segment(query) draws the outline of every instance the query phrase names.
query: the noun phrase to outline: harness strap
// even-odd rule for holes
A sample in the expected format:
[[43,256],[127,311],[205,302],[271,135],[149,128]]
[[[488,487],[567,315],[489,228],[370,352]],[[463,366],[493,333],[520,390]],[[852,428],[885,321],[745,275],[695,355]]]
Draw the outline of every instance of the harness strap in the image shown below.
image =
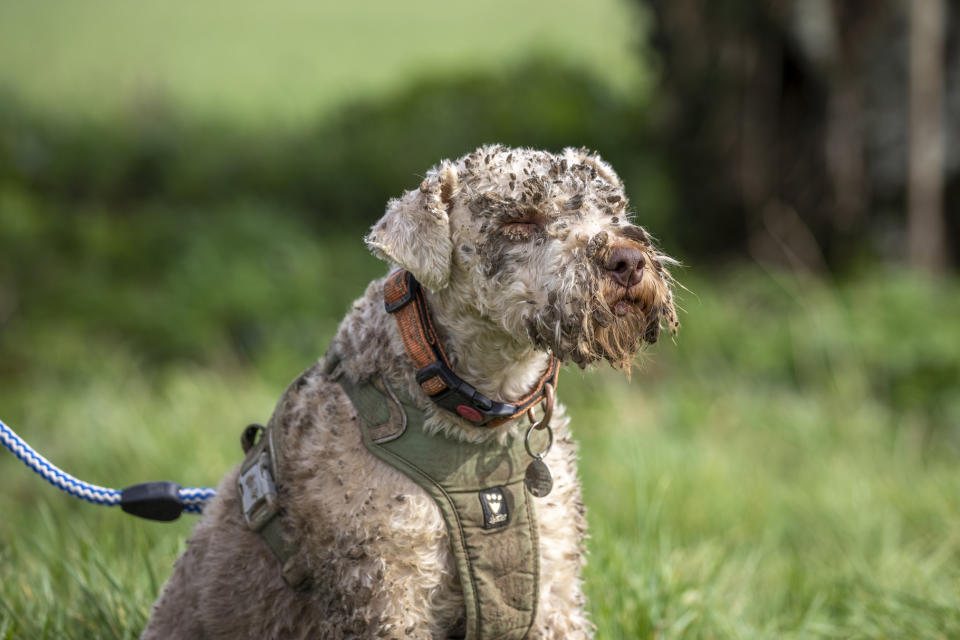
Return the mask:
[[[535,507],[522,479],[528,458],[522,437],[508,436],[505,444],[497,438],[483,443],[467,443],[424,431],[425,415],[408,397],[400,396],[379,376],[357,384],[342,372],[339,354],[332,348],[325,357],[323,374],[340,385],[356,411],[364,445],[372,454],[412,479],[434,499],[443,517],[464,597],[465,613],[453,635],[471,640],[519,640],[526,637],[537,615],[540,579],[538,526]],[[283,435],[272,421],[266,428],[253,424],[240,436],[246,453],[237,481],[243,516],[250,528],[261,535],[281,564],[283,580],[296,591],[312,588],[312,578],[295,542],[285,537],[284,519],[277,498],[282,485]],[[290,385],[297,386],[304,374]]]
[[559,365],[557,358],[551,354],[546,370],[530,392],[515,403],[502,403],[491,400],[454,373],[436,332],[422,288],[410,272],[401,269],[392,273],[384,283],[383,292],[386,311],[394,315],[405,351],[416,368],[416,379],[424,393],[436,404],[479,426],[496,427],[521,416],[545,397],[545,384],[550,383],[556,387]]
[[[272,420],[268,426],[249,425],[241,435],[241,442],[246,455],[241,465],[237,480],[238,493],[245,522],[252,531],[259,533],[281,563],[283,580],[292,588],[299,591],[308,590],[312,585],[311,573],[298,555],[298,545],[286,538],[282,510],[278,503],[278,495],[282,486],[280,469],[283,463],[282,433],[278,432]],[[313,370],[309,369],[300,376],[289,386],[288,391],[299,383],[302,378]]]
[[371,453],[412,479],[434,499],[445,522],[464,597],[466,616],[464,628],[467,640],[519,640],[527,635],[536,617],[539,589],[539,540],[535,505],[523,482],[527,457],[521,437],[511,437],[505,445],[496,439],[485,443],[467,443],[424,431],[424,413],[407,398],[398,395],[380,378],[357,384],[345,376],[336,376],[337,355],[332,349],[327,353],[328,365],[356,410],[364,444]]

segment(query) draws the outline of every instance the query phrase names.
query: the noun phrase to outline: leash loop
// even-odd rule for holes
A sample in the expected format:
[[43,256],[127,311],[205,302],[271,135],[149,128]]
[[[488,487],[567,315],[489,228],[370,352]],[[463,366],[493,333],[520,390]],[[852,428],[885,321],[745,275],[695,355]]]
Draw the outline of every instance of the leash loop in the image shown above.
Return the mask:
[[197,514],[202,513],[204,506],[217,493],[213,487],[180,487],[174,483],[164,482],[147,483],[130,487],[123,490],[98,486],[81,480],[61,470],[38,453],[7,425],[0,421],[0,442],[29,468],[55,487],[73,496],[94,504],[109,506],[121,506],[125,512],[154,520],[172,520],[179,516],[180,511]]

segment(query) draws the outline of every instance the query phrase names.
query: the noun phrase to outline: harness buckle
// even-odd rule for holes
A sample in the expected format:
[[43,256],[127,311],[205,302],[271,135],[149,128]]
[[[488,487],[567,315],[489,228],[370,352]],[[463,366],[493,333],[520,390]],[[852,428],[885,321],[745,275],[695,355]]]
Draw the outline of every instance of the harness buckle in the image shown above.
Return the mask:
[[270,459],[266,450],[260,452],[255,463],[242,473],[238,482],[244,518],[252,531],[260,531],[279,511],[277,504],[277,489],[270,468]]

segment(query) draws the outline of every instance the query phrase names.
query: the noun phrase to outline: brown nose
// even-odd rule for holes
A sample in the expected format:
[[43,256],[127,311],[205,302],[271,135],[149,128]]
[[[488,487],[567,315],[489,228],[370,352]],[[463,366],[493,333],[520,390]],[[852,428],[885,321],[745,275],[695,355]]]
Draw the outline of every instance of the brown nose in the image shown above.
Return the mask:
[[643,253],[638,249],[630,247],[618,247],[612,251],[603,266],[609,276],[624,287],[630,287],[640,282],[645,261]]

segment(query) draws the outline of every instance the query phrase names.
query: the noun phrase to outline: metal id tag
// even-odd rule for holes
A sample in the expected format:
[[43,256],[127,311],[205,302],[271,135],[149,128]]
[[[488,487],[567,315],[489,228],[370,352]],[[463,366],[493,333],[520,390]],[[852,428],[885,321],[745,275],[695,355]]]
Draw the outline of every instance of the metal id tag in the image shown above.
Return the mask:
[[537,458],[532,461],[526,469],[524,481],[526,487],[533,496],[538,498],[547,496],[551,491],[553,487],[553,477],[549,467],[542,459]]

